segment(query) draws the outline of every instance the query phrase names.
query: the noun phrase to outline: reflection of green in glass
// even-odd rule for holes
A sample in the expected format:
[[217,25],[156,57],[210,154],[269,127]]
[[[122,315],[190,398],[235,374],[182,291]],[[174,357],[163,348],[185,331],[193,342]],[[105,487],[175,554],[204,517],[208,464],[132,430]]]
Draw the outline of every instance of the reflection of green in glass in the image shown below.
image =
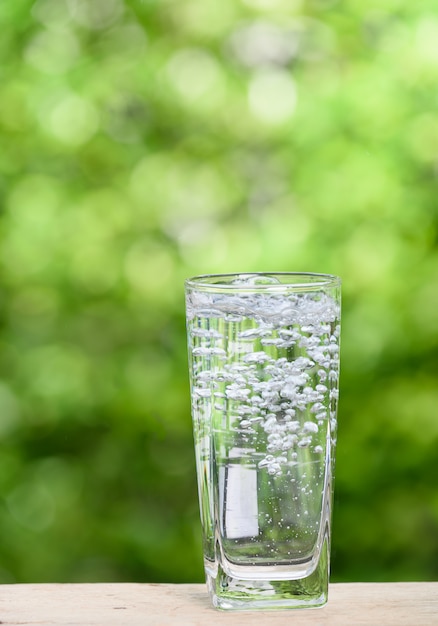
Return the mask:
[[332,488],[332,461],[335,442],[339,355],[339,281],[333,276],[279,274],[235,276],[201,277],[187,282],[187,310],[191,389],[199,490],[204,537],[206,573],[213,603],[220,608],[278,608],[322,605],[327,596]]
[[255,580],[239,580],[228,576],[219,564],[217,577],[207,577],[207,582],[210,593],[216,601],[216,607],[224,609],[266,609],[275,608],[279,609],[323,606],[327,602],[328,590],[329,555],[329,540],[327,536],[322,546],[316,567],[310,575],[298,579],[276,580],[259,579]]

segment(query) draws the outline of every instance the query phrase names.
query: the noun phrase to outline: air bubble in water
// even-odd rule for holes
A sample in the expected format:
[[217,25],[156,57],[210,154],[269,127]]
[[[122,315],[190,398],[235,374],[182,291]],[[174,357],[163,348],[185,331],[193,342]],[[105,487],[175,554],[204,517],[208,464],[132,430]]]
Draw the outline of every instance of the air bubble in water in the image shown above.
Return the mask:
[[318,431],[318,425],[313,422],[308,421],[304,423],[303,432],[313,433],[317,433]]
[[249,286],[254,285],[279,284],[281,284],[281,281],[275,277],[267,275],[259,274],[241,274],[235,278],[230,284],[242,286],[249,285]]
[[298,442],[298,446],[301,448],[306,448],[310,445],[311,441],[311,438],[309,437],[305,437]]

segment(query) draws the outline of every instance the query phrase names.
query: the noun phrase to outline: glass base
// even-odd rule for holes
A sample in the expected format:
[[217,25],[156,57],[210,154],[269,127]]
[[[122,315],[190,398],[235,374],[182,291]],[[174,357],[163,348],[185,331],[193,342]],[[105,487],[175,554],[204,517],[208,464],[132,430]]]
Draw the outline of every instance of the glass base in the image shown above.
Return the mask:
[[278,610],[304,608],[316,608],[324,606],[327,602],[328,594],[328,578],[329,580],[327,546],[324,546],[319,562],[314,572],[305,578],[286,580],[247,580],[231,577],[225,573],[219,564],[216,577],[207,571],[207,585],[213,606],[222,610]]

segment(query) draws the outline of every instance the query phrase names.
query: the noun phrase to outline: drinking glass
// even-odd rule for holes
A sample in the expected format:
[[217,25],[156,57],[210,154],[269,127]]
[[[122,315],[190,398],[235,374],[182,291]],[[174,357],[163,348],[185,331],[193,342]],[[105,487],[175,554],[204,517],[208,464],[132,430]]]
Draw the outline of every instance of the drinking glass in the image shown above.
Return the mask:
[[255,609],[317,607],[326,603],[328,591],[334,460],[337,421],[340,333],[340,278],[325,274],[284,272],[196,276],[185,281],[190,385],[206,581],[213,605],[220,609]]

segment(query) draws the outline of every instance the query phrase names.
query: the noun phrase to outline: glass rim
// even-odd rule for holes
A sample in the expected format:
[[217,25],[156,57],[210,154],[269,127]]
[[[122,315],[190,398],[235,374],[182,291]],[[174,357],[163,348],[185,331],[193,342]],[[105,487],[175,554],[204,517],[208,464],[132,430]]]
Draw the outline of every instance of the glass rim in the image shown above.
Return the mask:
[[[259,271],[255,272],[238,272],[224,273],[202,274],[185,279],[185,288],[227,291],[228,290],[260,291],[265,290],[283,290],[286,288],[295,289],[308,289],[333,288],[341,286],[341,278],[337,275],[326,273],[308,272],[270,271],[262,272]],[[253,283],[232,283],[231,281],[240,277],[245,278],[252,277],[257,278],[270,277],[274,278],[291,279],[284,282],[274,283],[267,282]]]

